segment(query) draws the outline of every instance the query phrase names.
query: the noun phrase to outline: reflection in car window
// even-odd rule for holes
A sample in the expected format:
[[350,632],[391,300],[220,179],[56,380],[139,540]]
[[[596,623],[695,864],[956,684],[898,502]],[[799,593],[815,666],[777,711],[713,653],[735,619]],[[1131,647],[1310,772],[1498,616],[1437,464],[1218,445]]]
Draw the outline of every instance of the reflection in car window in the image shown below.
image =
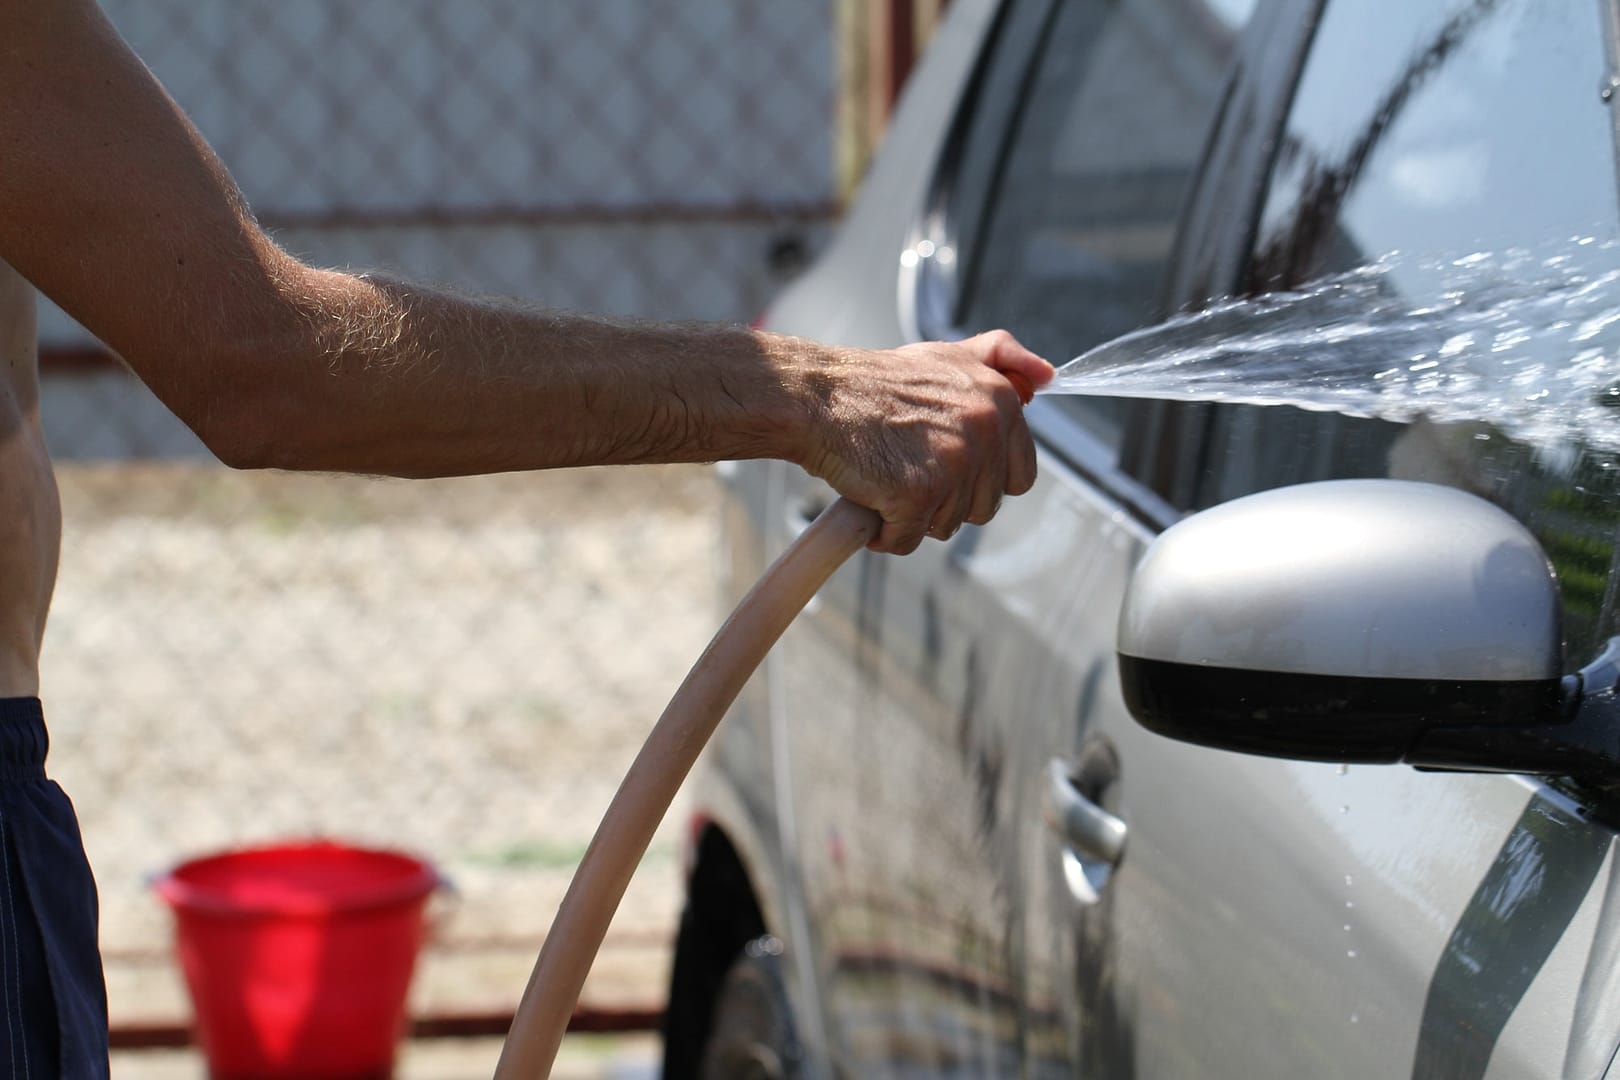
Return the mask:
[[[1580,256],[1572,237],[1617,237],[1615,166],[1608,108],[1596,90],[1606,70],[1597,4],[1549,5],[1526,0],[1468,1],[1413,6],[1400,0],[1360,0],[1330,4],[1293,104],[1263,216],[1252,274],[1257,287],[1291,285],[1390,252],[1455,257],[1561,245]],[[1419,293],[1424,282],[1402,282]]]
[[[1564,261],[1574,273],[1612,263],[1620,230],[1611,117],[1598,89],[1607,71],[1598,4],[1543,4],[1525,0],[1460,0],[1417,6],[1402,0],[1331,1],[1315,36],[1279,147],[1251,258],[1247,285],[1255,292],[1286,288],[1399,251],[1390,285],[1417,303],[1441,299],[1438,266],[1465,257],[1495,258],[1517,250]],[[1494,499],[1535,530],[1556,565],[1564,591],[1569,660],[1582,663],[1614,628],[1615,537],[1620,515],[1617,461],[1573,447],[1555,452],[1513,444],[1484,425],[1466,429],[1421,423],[1402,428],[1280,409],[1261,410],[1217,407],[1197,501],[1204,505],[1281,483],[1355,475],[1387,475],[1455,484]]]
[[[1008,133],[1005,117],[981,112],[970,129],[952,218],[956,219],[963,270],[955,322],[968,329],[1007,326],[1034,349],[1058,363],[1123,332],[1158,321],[1165,270],[1181,208],[1217,112],[1238,32],[1248,16],[1253,0],[1067,0],[1055,6],[1023,4],[1042,24],[1022,104]],[[1062,399],[1105,441],[1118,448],[1120,402],[1078,397]]]

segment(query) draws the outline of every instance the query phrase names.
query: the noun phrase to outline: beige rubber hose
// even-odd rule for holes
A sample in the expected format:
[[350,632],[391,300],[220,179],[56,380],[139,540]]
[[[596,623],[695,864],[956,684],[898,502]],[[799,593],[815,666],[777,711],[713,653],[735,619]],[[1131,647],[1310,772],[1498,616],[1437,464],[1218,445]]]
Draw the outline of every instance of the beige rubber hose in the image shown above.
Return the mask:
[[622,781],[565,895],[521,999],[495,1072],[496,1080],[534,1080],[548,1077],[586,976],[633,873],[670,803],[727,708],[776,640],[827,579],[845,561],[877,535],[882,523],[877,513],[840,499],[822,513],[764,574],[721,627],[668,704]]

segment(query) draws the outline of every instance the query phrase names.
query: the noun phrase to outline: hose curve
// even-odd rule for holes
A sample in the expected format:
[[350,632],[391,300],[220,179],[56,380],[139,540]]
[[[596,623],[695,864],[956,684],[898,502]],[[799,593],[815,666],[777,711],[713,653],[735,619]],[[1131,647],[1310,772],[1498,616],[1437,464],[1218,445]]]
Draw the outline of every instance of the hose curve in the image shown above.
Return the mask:
[[840,498],[824,511],[771,566],[722,625],[662,713],[624,777],[566,893],[519,1004],[495,1071],[495,1080],[530,1080],[548,1077],[587,974],[631,878],[666,810],[724,713],[775,641],[836,569],[877,535],[883,522],[875,512]]

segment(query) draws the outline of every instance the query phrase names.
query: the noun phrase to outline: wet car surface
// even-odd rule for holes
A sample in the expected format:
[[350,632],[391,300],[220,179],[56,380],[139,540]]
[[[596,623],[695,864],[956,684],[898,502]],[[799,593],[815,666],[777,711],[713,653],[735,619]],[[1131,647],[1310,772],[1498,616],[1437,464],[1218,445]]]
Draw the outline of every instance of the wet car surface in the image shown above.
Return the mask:
[[[1489,425],[1391,424],[1295,409],[1123,399],[1039,398],[1027,412],[1041,451],[1041,481],[991,522],[899,560],[863,552],[835,576],[766,662],[711,747],[698,788],[688,900],[671,992],[667,1075],[896,1076],[1605,1076],[1620,1040],[1620,899],[1612,850],[1620,798],[1602,777],[1453,772],[1242,755],[1149,733],[1126,710],[1115,650],[1121,602],[1142,553],[1168,526],[1197,511],[1282,485],[1354,477],[1418,480],[1466,489],[1504,508],[1533,532],[1559,577],[1565,672],[1589,663],[1616,631],[1616,460],[1575,441],[1556,450],[1518,444]],[[1437,261],[1529,250],[1599,273],[1620,239],[1610,78],[1614,27],[1599,3],[1160,0],[958,0],[911,88],[881,157],[833,248],[769,313],[771,328],[871,346],[1006,326],[1054,361],[1216,297],[1284,290],[1397,250]],[[782,464],[725,466],[727,579],[739,595],[831,496],[818,482]],[[1074,810],[1117,825],[1122,841],[1100,854],[1064,829]],[[1416,304],[1438,286],[1415,271],[1391,282]]]

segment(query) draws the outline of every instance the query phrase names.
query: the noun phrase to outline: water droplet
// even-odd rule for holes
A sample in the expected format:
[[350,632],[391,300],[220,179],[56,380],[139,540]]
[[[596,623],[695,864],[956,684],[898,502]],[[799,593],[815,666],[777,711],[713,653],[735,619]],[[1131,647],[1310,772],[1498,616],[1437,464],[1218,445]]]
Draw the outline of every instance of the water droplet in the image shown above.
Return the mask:
[[1344,878],[1344,884],[1347,886],[1353,886],[1353,880],[1352,876],[1347,874]]
[[1343,930],[1346,932],[1352,932],[1352,924],[1347,923],[1343,925]]
[[1357,951],[1353,949],[1349,949],[1346,953],[1347,958],[1352,959],[1356,958],[1358,955]]
[[1342,814],[1348,814],[1351,808],[1347,805],[1341,805],[1338,811]]
[[908,268],[913,268],[917,266],[919,261],[918,253],[914,249],[908,248],[901,252],[900,257],[900,262],[903,267]]
[[1354,901],[1348,900],[1345,903],[1346,909],[1354,909],[1355,905]]
[[1350,1024],[1359,1024],[1359,1014],[1353,1012],[1350,1017]]
[[1341,776],[1347,775],[1350,766],[1341,763],[1337,768],[1337,774]]
[[916,252],[919,257],[924,259],[932,257],[936,250],[933,242],[929,240],[922,240],[916,246]]
[[[1555,250],[1477,252],[1442,261],[1387,254],[1354,271],[1258,299],[1223,301],[1097,346],[1062,369],[1056,392],[1305,407],[1407,423],[1420,413],[1434,423],[1489,420],[1493,445],[1505,438],[1534,445],[1578,442],[1600,453],[1620,449],[1620,427],[1599,400],[1616,402],[1613,359],[1620,334],[1620,269],[1585,269],[1604,241],[1565,234]],[[901,256],[909,267],[946,258],[945,246],[917,241]],[[1572,334],[1603,346],[1589,364],[1568,355]],[[1429,285],[1415,292],[1388,287],[1409,269]]]

